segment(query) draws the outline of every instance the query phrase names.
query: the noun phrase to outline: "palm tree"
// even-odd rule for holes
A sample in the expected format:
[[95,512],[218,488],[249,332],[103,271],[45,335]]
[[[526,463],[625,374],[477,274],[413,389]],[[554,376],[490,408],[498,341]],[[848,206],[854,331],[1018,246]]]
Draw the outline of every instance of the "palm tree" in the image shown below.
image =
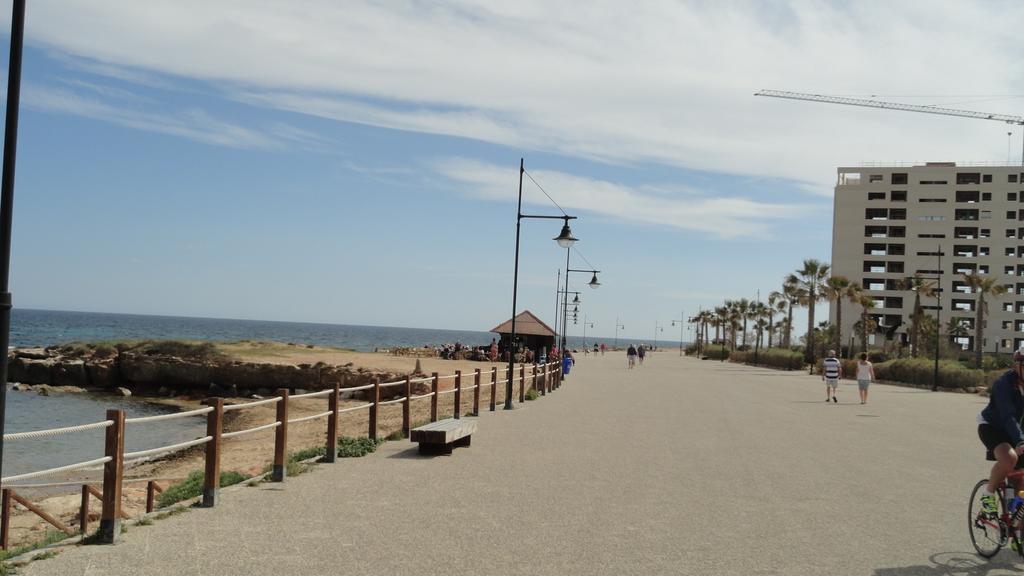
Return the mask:
[[793,323],[792,319],[793,313],[793,307],[801,303],[805,296],[803,289],[799,286],[799,281],[796,276],[791,274],[784,280],[782,292],[787,301],[788,314],[786,323],[784,345],[787,349],[791,347],[791,339]]
[[786,297],[780,291],[772,291],[768,297],[768,348],[771,348],[773,344],[773,335],[776,328],[774,324],[774,317],[776,312],[785,312],[787,305]]
[[[728,308],[725,306],[720,306],[715,308],[715,340],[724,343],[725,339],[724,329],[728,312]],[[723,332],[720,336],[720,328]]]
[[745,298],[742,298],[736,302],[737,312],[742,319],[741,347],[745,349],[747,346],[747,323],[750,316],[753,311],[753,303]]
[[825,289],[825,291],[830,300],[835,301],[836,307],[836,317],[835,350],[841,354],[842,352],[842,304],[844,299],[854,304],[859,303],[863,291],[860,285],[852,282],[843,276],[834,275],[828,279]]
[[1005,293],[1006,289],[1005,285],[997,284],[997,278],[972,272],[963,275],[966,284],[978,297],[975,308],[976,314],[974,327],[975,331],[974,346],[976,367],[980,368],[982,364],[982,354],[983,350],[982,339],[982,331],[984,320],[984,316],[988,311],[985,296],[997,297]]
[[907,278],[899,283],[900,289],[913,291],[915,295],[910,336],[911,352],[912,357],[918,356],[922,317],[923,313],[920,300],[922,296],[929,298],[935,296],[936,292],[936,285],[934,281],[928,280],[915,275]]
[[822,289],[829,272],[830,266],[815,259],[808,259],[803,261],[803,267],[795,272],[796,274],[789,277],[796,280],[797,285],[806,292],[805,302],[808,308],[808,333],[805,351],[805,360],[813,365],[815,357],[815,334],[814,329],[815,303],[822,298]]
[[862,295],[860,299],[857,303],[863,308],[860,321],[855,325],[860,328],[861,336],[862,352],[868,352],[868,347],[867,336],[869,331],[873,332],[877,327],[877,323],[869,312],[875,305],[875,301],[871,296]]
[[947,335],[951,343],[955,342],[955,339],[969,336],[968,323],[968,318],[953,317],[948,321],[947,328]]

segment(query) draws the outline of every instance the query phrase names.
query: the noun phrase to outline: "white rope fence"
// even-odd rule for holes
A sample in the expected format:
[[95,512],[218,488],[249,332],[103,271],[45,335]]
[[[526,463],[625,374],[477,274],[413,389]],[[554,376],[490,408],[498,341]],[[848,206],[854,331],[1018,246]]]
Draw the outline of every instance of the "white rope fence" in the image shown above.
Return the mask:
[[405,401],[407,399],[406,397],[402,397],[402,398],[395,399],[388,401],[378,402],[378,406],[383,406],[401,403]]
[[334,392],[332,388],[325,390],[307,393],[302,394],[292,395],[288,398],[293,399],[313,398],[318,397],[325,397]]
[[104,429],[115,424],[111,419],[99,422],[59,428],[4,434],[3,438],[5,442],[12,441],[41,438],[81,432],[96,429]]
[[205,437],[193,440],[157,448],[134,452],[126,453],[123,456],[126,462],[143,458],[154,455],[186,448],[208,442],[212,440],[213,436],[205,436]]
[[222,411],[227,412],[236,410],[245,409],[267,404],[276,403],[282,400],[282,397],[275,397],[247,403],[225,405]]
[[379,385],[381,388],[394,386],[397,385],[404,384],[406,380],[399,380],[401,381],[396,381],[392,382],[382,383]]
[[341,392],[348,392],[364,390],[373,388],[375,384],[368,384],[361,386],[357,387],[345,388],[341,389]]
[[171,420],[188,417],[206,414],[214,410],[213,406],[190,411],[145,417],[129,418],[124,419],[126,424],[137,424]]
[[333,411],[327,411],[322,413],[312,415],[288,420],[288,424],[296,424],[317,419],[329,416],[333,414]]
[[415,400],[420,399],[432,397],[434,394],[434,392],[430,392],[422,395],[415,395],[411,397],[411,400]]
[[282,424],[277,421],[268,424],[248,429],[226,433],[222,433],[221,438],[226,439],[232,438],[269,429],[278,427]]
[[44,476],[86,468],[97,466],[113,460],[108,455],[104,457],[74,464],[37,471],[0,478],[0,483],[5,485],[10,482]]
[[339,409],[338,412],[340,414],[368,408],[374,405],[372,402],[361,405],[357,406],[343,409]]

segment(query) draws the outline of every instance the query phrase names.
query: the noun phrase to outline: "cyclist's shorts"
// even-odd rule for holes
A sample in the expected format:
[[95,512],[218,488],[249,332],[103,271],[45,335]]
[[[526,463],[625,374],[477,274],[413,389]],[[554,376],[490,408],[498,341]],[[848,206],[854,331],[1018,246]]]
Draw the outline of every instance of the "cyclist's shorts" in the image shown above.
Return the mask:
[[[994,456],[992,452],[997,445],[1005,443],[1012,445],[1012,439],[1001,429],[993,425],[986,423],[978,425],[978,435],[987,450],[986,457],[989,460],[995,460]],[[1020,469],[1024,468],[1024,457],[1019,457],[1016,468]]]
[[837,388],[838,386],[838,378],[826,378],[826,383],[828,387],[833,388]]

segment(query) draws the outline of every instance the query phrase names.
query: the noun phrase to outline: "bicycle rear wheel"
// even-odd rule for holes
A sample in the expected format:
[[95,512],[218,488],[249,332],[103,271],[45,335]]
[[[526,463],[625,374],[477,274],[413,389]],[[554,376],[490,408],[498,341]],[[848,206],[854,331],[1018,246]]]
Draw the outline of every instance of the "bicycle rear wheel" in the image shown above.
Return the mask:
[[[968,512],[968,528],[971,540],[978,554],[986,558],[991,558],[1005,545],[1006,535],[1006,528],[998,518],[992,518],[982,511],[981,498],[988,480],[984,479],[977,483],[972,492],[970,498]],[[1002,498],[996,492],[1000,510],[1003,508]]]

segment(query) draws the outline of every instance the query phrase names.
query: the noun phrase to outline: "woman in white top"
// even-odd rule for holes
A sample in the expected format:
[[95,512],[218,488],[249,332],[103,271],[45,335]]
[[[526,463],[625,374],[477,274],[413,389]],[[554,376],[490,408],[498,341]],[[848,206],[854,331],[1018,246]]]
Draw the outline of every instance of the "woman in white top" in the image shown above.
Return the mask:
[[857,368],[857,378],[861,404],[866,404],[869,386],[875,377],[872,364],[867,359],[867,353],[861,353]]

